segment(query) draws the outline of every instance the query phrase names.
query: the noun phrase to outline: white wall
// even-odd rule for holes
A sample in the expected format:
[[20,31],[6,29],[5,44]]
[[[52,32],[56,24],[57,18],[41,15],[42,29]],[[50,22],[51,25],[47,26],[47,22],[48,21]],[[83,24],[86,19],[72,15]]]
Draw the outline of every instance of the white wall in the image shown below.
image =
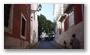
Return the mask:
[[71,48],[70,41],[72,34],[75,33],[77,38],[80,40],[81,44],[81,48],[84,48],[84,22],[82,20],[79,24],[75,25],[71,26],[73,27],[68,28],[68,30],[64,32],[60,35],[58,39],[60,41],[58,43],[64,46],[63,44],[64,40],[67,42],[67,47],[70,48]]
[[54,4],[54,12],[53,10],[55,19],[60,18],[58,17],[62,17],[59,15],[63,14],[63,4]]
[[60,5],[58,4],[54,4],[54,16],[56,19],[59,12],[60,8],[59,10],[60,6],[59,8]]
[[[37,11],[32,11],[31,13],[31,17],[33,17],[29,19],[33,20],[31,22],[31,28],[30,33],[31,31],[30,40],[31,38],[30,42],[32,46],[33,45],[38,41],[38,22],[37,15]],[[31,10],[36,10],[37,8],[37,4],[31,4]],[[35,37],[33,36],[34,32],[35,30],[36,36]]]
[[31,19],[30,22],[31,20],[30,27],[30,41],[31,45],[33,41],[33,33],[34,27],[33,29],[34,25],[33,26],[34,20],[33,22],[34,18],[34,13],[31,13],[31,17],[33,17],[29,19]]
[[37,12],[35,12],[35,19],[34,23],[35,21],[34,26],[36,34],[35,42],[39,41],[38,40],[38,23]]
[[57,42],[59,42],[58,37],[59,39],[60,34],[59,36],[59,30],[57,30],[61,28],[61,23],[58,21],[63,13],[62,8],[60,8],[64,5],[62,4],[54,4],[54,9],[53,13],[54,11],[54,15],[56,22],[56,33],[55,37],[56,35],[55,40]]
[[31,10],[37,10],[38,6],[38,4],[31,4]]

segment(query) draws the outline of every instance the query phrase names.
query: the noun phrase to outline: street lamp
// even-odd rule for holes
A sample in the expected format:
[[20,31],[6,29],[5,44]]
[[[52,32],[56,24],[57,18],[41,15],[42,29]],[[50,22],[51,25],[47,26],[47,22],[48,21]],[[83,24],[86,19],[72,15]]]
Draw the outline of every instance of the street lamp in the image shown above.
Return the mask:
[[31,12],[36,12],[39,11],[37,12],[41,11],[42,5],[40,4],[39,3],[38,8],[37,10],[31,10]]
[[38,6],[38,11],[41,11],[42,5],[40,3]]
[[[39,3],[37,7],[39,7],[37,9],[33,9],[32,7],[35,6],[36,7],[34,4],[31,4],[31,6],[32,10],[31,8],[31,13],[34,13],[38,11],[38,12],[41,11],[42,5],[40,4]],[[30,17],[33,18],[33,16]],[[32,20],[31,19],[31,21],[32,21]]]

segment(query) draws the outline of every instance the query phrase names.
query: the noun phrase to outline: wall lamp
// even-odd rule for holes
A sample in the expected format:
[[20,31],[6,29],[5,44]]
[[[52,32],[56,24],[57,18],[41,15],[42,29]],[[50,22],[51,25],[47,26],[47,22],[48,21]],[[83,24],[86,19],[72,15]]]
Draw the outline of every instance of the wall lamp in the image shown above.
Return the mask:
[[40,5],[39,3],[38,8],[37,10],[31,10],[32,12],[36,12],[39,11],[37,12],[41,11],[42,7],[41,3]]

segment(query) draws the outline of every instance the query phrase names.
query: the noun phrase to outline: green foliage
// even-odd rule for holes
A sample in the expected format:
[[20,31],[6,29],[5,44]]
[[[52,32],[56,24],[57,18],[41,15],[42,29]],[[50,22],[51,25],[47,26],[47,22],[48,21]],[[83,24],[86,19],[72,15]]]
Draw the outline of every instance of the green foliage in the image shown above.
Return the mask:
[[45,30],[46,33],[52,33],[53,29],[54,31],[54,26],[53,21],[52,23],[49,19],[48,21],[45,16],[41,14],[38,16],[38,31],[39,37],[41,33]]

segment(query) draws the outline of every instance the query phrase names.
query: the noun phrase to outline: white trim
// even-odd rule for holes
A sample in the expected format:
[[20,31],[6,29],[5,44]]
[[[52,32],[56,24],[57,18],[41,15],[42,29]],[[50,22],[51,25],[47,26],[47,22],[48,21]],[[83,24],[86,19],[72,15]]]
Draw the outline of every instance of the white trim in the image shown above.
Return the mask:
[[[20,32],[21,38],[26,39],[26,31],[27,21],[25,17],[21,11],[21,23]],[[22,16],[24,18],[25,22],[25,36],[23,36],[21,30],[22,32]]]
[[13,22],[13,15],[14,5],[12,3],[10,13],[9,17],[10,15],[9,22],[8,28],[4,26],[4,31],[9,33],[12,34]]

